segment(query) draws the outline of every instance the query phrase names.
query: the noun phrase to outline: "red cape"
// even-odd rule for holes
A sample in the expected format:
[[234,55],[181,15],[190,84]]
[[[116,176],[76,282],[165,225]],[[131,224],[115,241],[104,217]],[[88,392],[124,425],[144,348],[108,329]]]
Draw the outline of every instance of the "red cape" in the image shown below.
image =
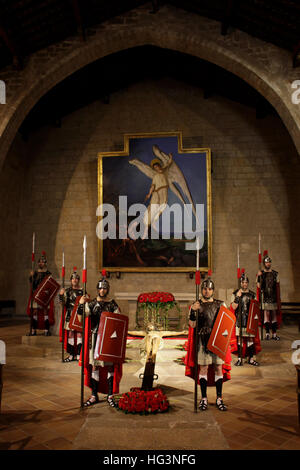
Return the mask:
[[[92,366],[89,362],[89,339],[91,335],[91,322],[90,317],[86,317],[85,322],[84,360],[84,365],[85,385],[91,388],[91,382]],[[108,367],[98,367],[99,372],[98,393],[108,394],[108,384],[107,379]],[[115,394],[119,393],[119,386],[122,376],[122,364],[114,364],[114,370],[113,393]],[[81,351],[79,363],[79,366],[82,366],[82,349]]]
[[[195,375],[195,361],[194,328],[189,327],[188,341],[187,346],[187,354],[184,359],[185,366],[185,375],[193,379],[194,379]],[[231,367],[231,357],[230,346],[227,351],[225,361],[222,366],[223,378],[223,382],[231,379],[231,373],[230,375]],[[214,364],[208,366],[208,386],[215,386],[215,373]],[[199,372],[200,368],[198,364],[198,385],[199,383]]]
[[[279,329],[282,321],[281,298],[280,293],[280,283],[277,283],[276,289],[277,297],[277,303],[278,309],[276,310],[277,314],[277,319],[278,327]],[[257,300],[260,301],[261,290],[258,286],[257,289]],[[262,313],[263,315],[263,312]]]
[[[54,312],[54,301],[53,298],[50,302],[49,307],[51,308],[47,309],[41,308],[37,309],[41,312],[38,312],[42,314],[38,315],[38,324],[37,329],[45,329],[44,320],[44,315],[48,315],[49,322],[50,326],[54,324],[55,323]],[[32,294],[30,294],[27,306],[26,312],[29,317],[31,316],[31,304]],[[33,307],[33,311],[35,310]]]
[[[232,353],[236,355],[238,355],[238,341],[235,330],[234,326],[232,333],[230,343],[230,348]],[[256,335],[253,339],[255,351],[255,354],[257,354],[262,350],[259,335],[259,329],[258,327]],[[242,355],[242,357],[246,357],[247,349],[247,338],[243,338]],[[230,311],[235,312],[231,305],[230,306]]]

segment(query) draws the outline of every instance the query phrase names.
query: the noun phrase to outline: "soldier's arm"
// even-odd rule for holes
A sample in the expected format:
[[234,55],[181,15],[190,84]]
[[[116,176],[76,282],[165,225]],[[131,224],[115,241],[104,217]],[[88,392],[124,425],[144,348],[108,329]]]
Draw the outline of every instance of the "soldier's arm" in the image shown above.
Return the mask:
[[113,299],[112,302],[113,306],[112,304],[114,311],[113,309],[113,313],[120,314],[121,314],[120,308],[119,307],[115,301]]
[[202,310],[199,302],[197,301],[190,307],[189,314],[189,326],[193,328],[195,328],[196,324],[196,318],[197,312],[202,312]]
[[[238,291],[233,293],[231,299],[231,305],[234,310],[236,310],[239,304],[239,300],[241,295],[241,291],[240,290]],[[223,303],[225,307],[227,306]]]
[[59,293],[59,299],[60,303],[63,303],[63,301],[66,305],[67,295],[67,294],[64,288],[62,288]]
[[261,286],[261,280],[262,272],[260,269],[257,274],[256,279],[257,287],[260,288]]
[[91,304],[95,305],[95,301],[88,302],[89,297],[83,295],[80,300],[79,302],[78,311],[78,315],[83,315],[84,310],[87,317],[88,316],[91,314],[92,307]]
[[86,316],[90,316],[90,315],[94,314],[94,307],[96,304],[97,300],[95,299],[93,300],[85,303],[85,312]]

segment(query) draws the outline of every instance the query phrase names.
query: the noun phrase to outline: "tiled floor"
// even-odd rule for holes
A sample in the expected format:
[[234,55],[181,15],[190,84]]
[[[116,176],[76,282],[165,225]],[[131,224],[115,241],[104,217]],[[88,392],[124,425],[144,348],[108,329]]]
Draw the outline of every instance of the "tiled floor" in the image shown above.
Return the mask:
[[[60,360],[60,347],[41,351],[36,348],[21,344],[21,336],[27,333],[27,322],[5,322],[0,324],[0,338],[6,342],[7,352],[7,363],[4,367],[4,383],[0,421],[0,449],[72,449],[73,442],[85,421],[88,410],[80,411],[80,370],[77,363],[62,364]],[[299,339],[299,334],[296,326],[285,326],[281,331],[282,341],[266,345],[263,341],[263,351],[261,355],[261,365],[258,369],[245,364],[242,369],[233,367],[231,380],[224,385],[224,399],[230,409],[224,414],[215,409],[215,389],[209,389],[209,410],[219,425],[231,449],[263,449],[267,450],[280,449],[300,450],[300,432],[297,413],[296,373],[290,359],[291,354],[290,345],[293,339]],[[193,385],[191,380],[188,390],[182,402],[191,407]],[[126,371],[121,386],[126,388]]]

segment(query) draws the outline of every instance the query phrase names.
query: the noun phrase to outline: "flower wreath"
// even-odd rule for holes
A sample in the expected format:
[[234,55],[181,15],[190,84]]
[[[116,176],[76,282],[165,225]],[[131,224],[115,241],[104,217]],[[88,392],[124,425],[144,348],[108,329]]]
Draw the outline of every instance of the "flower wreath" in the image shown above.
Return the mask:
[[145,415],[166,412],[169,410],[169,403],[167,398],[160,388],[157,388],[151,391],[146,391],[139,388],[131,388],[129,392],[123,394],[120,399],[118,404],[118,408],[126,413],[138,414]]

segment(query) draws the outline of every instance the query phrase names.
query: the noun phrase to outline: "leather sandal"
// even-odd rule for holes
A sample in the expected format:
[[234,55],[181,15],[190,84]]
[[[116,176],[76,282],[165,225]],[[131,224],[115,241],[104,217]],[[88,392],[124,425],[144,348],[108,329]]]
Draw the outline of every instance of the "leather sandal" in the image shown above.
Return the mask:
[[203,399],[201,399],[199,403],[199,410],[203,411],[207,410],[208,406],[208,404],[207,400]]
[[233,365],[238,366],[243,366],[242,360],[239,358],[235,364]]
[[113,396],[107,396],[107,400],[108,404],[112,407],[116,407],[117,406],[113,398]]
[[275,340],[276,341],[280,340],[280,337],[276,335],[274,336],[272,336],[272,340]]
[[248,361],[248,364],[254,366],[259,366],[259,363],[255,360],[252,358],[252,362],[250,358]]
[[65,358],[63,362],[65,363],[69,363],[70,362],[75,361],[75,359],[73,356],[72,360],[69,355],[67,358]]
[[98,397],[97,397],[93,395],[84,403],[83,407],[84,406],[85,407],[89,407],[98,403],[99,401]]
[[216,401],[216,407],[221,411],[227,411],[227,406],[223,403],[223,399],[219,398]]

